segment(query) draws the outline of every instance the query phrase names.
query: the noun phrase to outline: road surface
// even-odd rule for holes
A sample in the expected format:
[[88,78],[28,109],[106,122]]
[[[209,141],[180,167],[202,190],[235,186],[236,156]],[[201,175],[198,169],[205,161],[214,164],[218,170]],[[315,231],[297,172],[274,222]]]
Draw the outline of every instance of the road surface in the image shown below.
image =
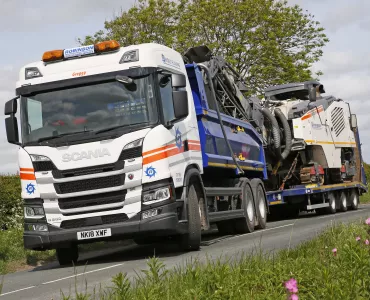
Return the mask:
[[204,236],[201,251],[184,253],[178,251],[175,245],[143,246],[131,245],[115,249],[86,254],[81,257],[80,261],[76,267],[60,267],[56,262],[28,271],[18,272],[6,275],[4,279],[2,294],[0,299],[29,299],[61,299],[61,291],[66,295],[75,295],[75,285],[80,293],[85,291],[87,282],[88,291],[92,291],[94,287],[99,291],[99,286],[111,285],[111,277],[120,272],[126,273],[131,277],[137,276],[135,271],[139,272],[146,268],[146,259],[154,254],[163,260],[168,269],[176,266],[195,256],[204,261],[207,257],[216,258],[226,254],[231,256],[245,251],[250,252],[261,246],[267,251],[272,251],[295,246],[301,242],[312,238],[334,222],[347,222],[364,219],[370,216],[370,205],[360,205],[358,211],[350,211],[333,215],[319,216],[312,214],[303,215],[297,219],[269,222],[265,230],[258,230],[251,234],[228,236],[221,236],[216,233],[212,233]]

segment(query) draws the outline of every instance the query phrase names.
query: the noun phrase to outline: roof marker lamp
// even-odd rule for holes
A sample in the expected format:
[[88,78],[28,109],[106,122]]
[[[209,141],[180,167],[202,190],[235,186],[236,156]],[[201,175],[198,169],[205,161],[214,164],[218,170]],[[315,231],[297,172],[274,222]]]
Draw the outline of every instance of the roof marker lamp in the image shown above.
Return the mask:
[[35,78],[40,77],[42,77],[42,75],[38,68],[36,67],[28,67],[30,68],[25,68],[25,78],[26,80]]
[[133,50],[125,52],[121,58],[119,63],[121,64],[123,63],[134,62],[139,61],[139,50],[137,49],[138,50]]

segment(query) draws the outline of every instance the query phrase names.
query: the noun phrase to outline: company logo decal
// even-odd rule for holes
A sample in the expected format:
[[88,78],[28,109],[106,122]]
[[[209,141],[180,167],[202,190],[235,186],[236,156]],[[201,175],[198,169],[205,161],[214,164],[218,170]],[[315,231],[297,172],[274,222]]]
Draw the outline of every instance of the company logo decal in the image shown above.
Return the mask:
[[179,69],[180,69],[180,63],[177,62],[173,60],[166,57],[162,54],[162,60],[163,64],[169,65],[170,66],[175,67]]
[[145,175],[150,178],[155,177],[155,176],[157,172],[155,168],[151,166],[149,167],[147,167],[145,171]]
[[26,192],[30,195],[34,193],[36,189],[34,184],[30,183],[26,186]]
[[84,159],[89,159],[102,157],[107,156],[111,156],[111,155],[107,148],[102,148],[104,149],[98,149],[94,151],[85,151],[79,152],[67,153],[62,156],[62,161],[65,162],[74,161],[78,161]]
[[176,146],[180,149],[182,146],[182,138],[181,133],[179,129],[180,128],[177,128],[175,134]]

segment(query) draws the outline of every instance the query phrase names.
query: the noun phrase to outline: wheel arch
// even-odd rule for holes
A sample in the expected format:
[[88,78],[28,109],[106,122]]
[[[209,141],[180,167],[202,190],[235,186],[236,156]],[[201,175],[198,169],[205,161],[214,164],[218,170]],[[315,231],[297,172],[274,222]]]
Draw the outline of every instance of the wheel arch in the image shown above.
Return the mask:
[[191,184],[195,184],[196,191],[198,194],[199,199],[203,198],[204,207],[202,213],[205,219],[204,229],[209,229],[210,225],[209,222],[207,204],[207,199],[205,190],[202,178],[200,172],[199,167],[195,163],[186,167],[183,185],[182,190],[181,200],[184,202],[182,214],[182,219],[187,221],[188,193],[188,188]]

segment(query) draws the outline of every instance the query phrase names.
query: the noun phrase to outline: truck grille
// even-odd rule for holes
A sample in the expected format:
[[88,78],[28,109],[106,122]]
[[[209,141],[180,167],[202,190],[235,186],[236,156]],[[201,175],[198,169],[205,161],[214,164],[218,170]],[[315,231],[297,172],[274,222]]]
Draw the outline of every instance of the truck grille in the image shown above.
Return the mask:
[[125,189],[124,191],[120,191],[101,194],[97,194],[86,196],[79,197],[63,198],[58,199],[58,204],[61,209],[73,209],[85,207],[90,207],[99,205],[103,205],[124,202],[127,191]]
[[54,186],[57,193],[60,194],[74,193],[84,191],[100,189],[120,186],[124,185],[125,179],[125,173],[120,175],[116,175],[98,178],[94,178],[83,180],[79,180],[71,182],[59,183],[54,183]]
[[85,227],[101,225],[118,223],[121,222],[128,220],[128,216],[127,215],[122,213],[122,214],[107,215],[105,216],[97,217],[85,218],[70,220],[62,221],[60,228],[67,229],[71,229]]
[[111,164],[96,166],[88,167],[75,169],[65,170],[58,170],[56,169],[52,171],[53,177],[56,178],[65,178],[77,176],[87,175],[101,173],[114,171],[123,169],[124,167],[124,161],[119,161],[116,163]]

